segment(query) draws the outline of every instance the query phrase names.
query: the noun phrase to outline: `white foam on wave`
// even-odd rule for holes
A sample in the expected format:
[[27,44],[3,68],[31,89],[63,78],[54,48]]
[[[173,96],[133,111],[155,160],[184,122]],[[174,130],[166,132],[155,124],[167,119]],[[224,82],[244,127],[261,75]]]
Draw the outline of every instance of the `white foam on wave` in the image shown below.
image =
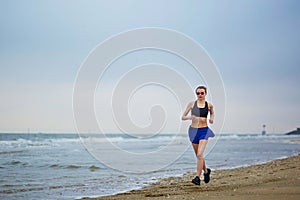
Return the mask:
[[80,140],[79,139],[67,138],[49,139],[33,139],[35,140],[26,139],[18,138],[20,139],[12,140],[0,141],[0,147],[1,149],[10,148],[28,148],[33,147],[31,148],[38,147],[57,147],[62,145],[62,143],[69,143],[80,142]]

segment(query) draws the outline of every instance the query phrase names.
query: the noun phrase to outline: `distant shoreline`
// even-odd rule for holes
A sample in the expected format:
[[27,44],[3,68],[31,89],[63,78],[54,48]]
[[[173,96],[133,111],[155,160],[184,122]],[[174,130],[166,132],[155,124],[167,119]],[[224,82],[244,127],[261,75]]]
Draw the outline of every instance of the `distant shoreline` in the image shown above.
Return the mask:
[[[26,134],[30,135],[45,134],[66,134],[79,135],[79,133],[61,132],[29,132],[31,133],[23,132],[8,132],[2,131],[4,132],[0,132],[0,134]],[[260,136],[258,135],[265,136],[269,136],[276,135],[276,136],[280,135],[284,135],[289,136],[288,134],[284,133],[268,133],[265,135],[260,134],[262,133],[217,133],[220,135],[239,135],[244,136],[242,135],[248,136],[246,135]],[[108,134],[127,134],[125,133],[80,133],[83,135],[87,135]],[[171,134],[185,135],[188,133],[173,133],[169,132],[171,133],[159,133],[164,135]],[[143,133],[139,135],[145,135],[149,134],[150,135],[154,135],[150,133]],[[290,136],[294,136],[298,134],[290,134]]]
[[135,200],[142,199],[199,199],[237,199],[271,199],[275,200],[282,199],[299,199],[300,197],[299,184],[300,186],[300,180],[298,176],[300,173],[300,154],[298,153],[297,155],[282,159],[275,160],[262,164],[225,170],[217,170],[212,172],[210,183],[206,184],[202,182],[200,187],[196,186],[191,183],[194,173],[188,173],[181,177],[172,177],[164,179],[160,179],[159,182],[143,188],[139,190],[132,190],[128,192],[113,195],[94,198],[81,198],[84,200],[88,199],[99,200],[112,200],[131,199]]

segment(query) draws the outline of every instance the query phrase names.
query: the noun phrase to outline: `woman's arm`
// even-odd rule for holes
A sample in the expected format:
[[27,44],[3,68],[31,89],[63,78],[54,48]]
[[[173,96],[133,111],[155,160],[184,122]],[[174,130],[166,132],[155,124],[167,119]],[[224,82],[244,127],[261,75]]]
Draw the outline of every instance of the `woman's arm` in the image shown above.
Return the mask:
[[192,106],[193,102],[190,102],[187,106],[187,107],[184,113],[183,114],[181,119],[184,120],[192,120],[194,116],[187,116],[190,111],[192,108]]
[[213,105],[209,103],[209,108],[210,116],[209,123],[213,124],[214,120],[214,112]]

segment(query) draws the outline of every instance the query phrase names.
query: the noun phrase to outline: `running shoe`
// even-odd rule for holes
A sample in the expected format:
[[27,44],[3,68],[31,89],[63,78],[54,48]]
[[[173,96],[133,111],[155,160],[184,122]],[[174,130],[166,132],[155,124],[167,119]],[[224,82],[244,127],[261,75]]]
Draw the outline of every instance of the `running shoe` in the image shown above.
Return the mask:
[[194,183],[196,185],[200,185],[200,179],[197,175],[193,180],[192,178],[192,183]]
[[207,172],[205,173],[203,173],[204,178],[204,182],[207,183],[210,181],[210,177],[211,169],[207,168]]

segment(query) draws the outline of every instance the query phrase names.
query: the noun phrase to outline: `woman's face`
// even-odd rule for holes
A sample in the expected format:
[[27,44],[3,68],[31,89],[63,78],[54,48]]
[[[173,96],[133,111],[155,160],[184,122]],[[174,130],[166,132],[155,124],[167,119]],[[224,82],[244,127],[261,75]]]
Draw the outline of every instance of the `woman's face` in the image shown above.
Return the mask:
[[206,94],[204,89],[197,89],[196,94],[198,99],[200,100],[205,99]]

